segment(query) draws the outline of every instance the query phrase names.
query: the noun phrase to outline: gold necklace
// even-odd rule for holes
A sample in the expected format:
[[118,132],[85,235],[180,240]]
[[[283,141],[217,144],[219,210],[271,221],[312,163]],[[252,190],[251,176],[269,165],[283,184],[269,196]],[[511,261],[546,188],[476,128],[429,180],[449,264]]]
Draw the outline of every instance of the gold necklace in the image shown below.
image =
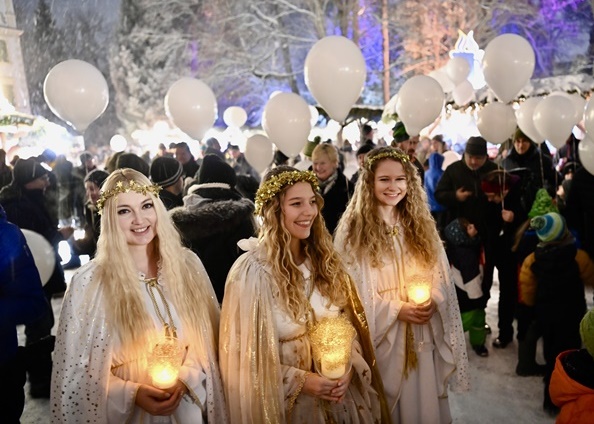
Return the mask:
[[[173,321],[172,315],[167,301],[158,282],[158,278],[151,278],[147,279],[143,278],[142,281],[146,284],[146,288],[154,306],[157,315],[159,319],[163,325],[165,330],[165,336],[177,338],[177,331]],[[165,308],[168,318],[169,322],[166,321],[161,312],[156,301],[155,296],[153,290],[157,291]]]

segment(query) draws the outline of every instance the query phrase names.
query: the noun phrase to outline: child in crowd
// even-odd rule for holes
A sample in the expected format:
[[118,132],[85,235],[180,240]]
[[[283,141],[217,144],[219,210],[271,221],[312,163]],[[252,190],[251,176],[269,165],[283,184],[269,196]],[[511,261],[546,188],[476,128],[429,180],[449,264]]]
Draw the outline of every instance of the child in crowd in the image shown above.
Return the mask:
[[585,315],[580,324],[580,335],[585,348],[566,351],[560,354],[557,358],[550,384],[550,395],[552,400],[561,410],[557,418],[557,424],[572,423],[583,423],[594,422],[594,309]]
[[534,253],[530,254],[523,262],[519,279],[520,300],[529,306],[534,305],[536,323],[543,336],[543,349],[546,365],[544,381],[545,385],[543,408],[552,414],[557,412],[557,407],[553,404],[549,395],[549,383],[557,355],[568,349],[579,349],[581,345],[579,330],[579,324],[586,310],[586,303],[583,284],[594,285],[594,264],[583,250],[577,249],[574,238],[567,229],[564,218],[556,213],[549,213],[531,219],[531,225],[535,230],[540,241]]
[[476,354],[482,357],[487,357],[489,353],[485,346],[486,334],[486,316],[485,309],[487,300],[483,293],[482,283],[483,279],[483,259],[481,243],[476,226],[464,218],[458,218],[449,223],[444,231],[447,244],[447,254],[452,270],[452,274],[455,285],[464,331],[468,331],[471,345]]

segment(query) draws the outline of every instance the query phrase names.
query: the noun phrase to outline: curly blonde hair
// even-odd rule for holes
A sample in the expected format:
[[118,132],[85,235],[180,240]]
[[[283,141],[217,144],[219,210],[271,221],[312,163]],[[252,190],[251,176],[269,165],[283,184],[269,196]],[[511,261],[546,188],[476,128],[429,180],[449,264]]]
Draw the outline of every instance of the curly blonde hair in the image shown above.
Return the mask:
[[[147,311],[143,299],[142,286],[139,282],[139,272],[130,252],[124,235],[119,226],[117,211],[117,195],[106,200],[101,220],[101,232],[97,246],[97,254],[94,261],[97,265],[96,281],[101,284],[106,307],[106,315],[111,333],[119,336],[125,352],[135,356],[142,353],[155,330],[153,320]],[[206,275],[199,261],[194,254],[183,246],[178,232],[171,221],[161,200],[151,192],[146,193],[153,201],[157,218],[154,248],[160,264],[160,274],[166,284],[188,340],[201,344],[206,340],[217,340],[218,322],[218,311],[209,281],[199,281],[200,276]],[[141,185],[152,185],[146,176],[132,169],[125,168],[114,171],[106,180],[103,186],[104,191],[113,189],[117,183],[133,181]],[[211,323],[207,334],[201,335],[195,322]]]
[[[343,234],[345,244],[348,244],[347,252],[353,260],[358,258],[367,257],[373,267],[380,267],[384,264],[382,258],[386,251],[392,251],[393,243],[387,227],[379,213],[379,203],[374,193],[375,173],[379,163],[390,160],[401,163],[405,173],[407,188],[406,196],[395,206],[403,233],[405,242],[408,248],[420,262],[429,266],[434,265],[438,256],[439,238],[434,221],[430,213],[427,197],[416,168],[410,161],[403,161],[397,157],[406,154],[399,149],[390,147],[379,147],[368,153],[352,198],[337,227],[337,233]],[[374,160],[373,158],[379,155],[385,156],[389,156]]]
[[[259,237],[265,248],[268,262],[271,268],[277,291],[284,303],[286,311],[294,319],[299,321],[309,312],[309,300],[305,292],[302,274],[291,253],[289,247],[292,236],[284,225],[283,215],[281,205],[287,191],[292,185],[287,185],[273,198],[262,207],[263,220]],[[327,229],[320,212],[323,205],[323,198],[312,186],[318,208],[318,213],[314,219],[309,237],[301,242],[306,257],[310,260],[312,283],[329,302],[339,307],[345,306],[348,298],[348,275],[340,259],[333,246],[331,237]],[[263,183],[273,176],[286,172],[291,172],[296,169],[288,166],[280,166],[271,170],[264,178]]]

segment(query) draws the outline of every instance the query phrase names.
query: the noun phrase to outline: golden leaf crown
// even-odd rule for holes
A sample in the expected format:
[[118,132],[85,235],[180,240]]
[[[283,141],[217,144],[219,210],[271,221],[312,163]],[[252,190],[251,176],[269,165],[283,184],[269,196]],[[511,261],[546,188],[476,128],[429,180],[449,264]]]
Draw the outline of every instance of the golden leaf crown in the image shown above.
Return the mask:
[[403,153],[396,150],[391,150],[384,152],[380,153],[377,155],[366,158],[366,166],[370,171],[373,165],[373,164],[379,160],[387,158],[396,159],[403,163],[408,163],[410,160],[409,156]]
[[284,187],[295,184],[298,182],[308,182],[314,187],[314,191],[318,192],[319,185],[317,176],[312,171],[286,171],[271,177],[266,181],[262,185],[257,191],[255,201],[255,214],[260,214],[264,205],[279,193]]
[[97,208],[100,214],[102,213],[102,210],[106,201],[112,197],[120,193],[126,193],[132,191],[146,196],[148,192],[152,193],[157,197],[161,189],[159,185],[154,184],[148,185],[139,184],[133,180],[129,180],[125,182],[119,180],[114,188],[106,191],[102,191],[99,199],[97,202]]

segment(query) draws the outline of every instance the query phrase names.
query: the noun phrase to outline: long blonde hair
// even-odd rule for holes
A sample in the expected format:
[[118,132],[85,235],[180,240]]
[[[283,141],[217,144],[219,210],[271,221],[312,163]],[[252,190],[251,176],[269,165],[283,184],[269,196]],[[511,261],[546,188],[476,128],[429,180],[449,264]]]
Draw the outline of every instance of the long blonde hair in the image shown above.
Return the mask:
[[[281,205],[288,189],[292,185],[287,185],[275,196],[262,207],[263,220],[259,237],[265,248],[267,261],[272,271],[274,281],[279,294],[284,303],[286,311],[297,321],[301,320],[307,313],[309,309],[309,300],[305,294],[303,277],[289,249],[291,235],[285,226],[282,215]],[[334,305],[341,307],[345,306],[348,298],[348,288],[346,271],[333,246],[331,237],[327,230],[320,211],[323,206],[323,198],[312,185],[319,211],[312,224],[311,232],[308,238],[301,241],[305,255],[310,260],[313,286]],[[280,166],[271,170],[264,178],[263,182],[280,173],[295,171],[294,167]]]
[[[101,218],[101,232],[94,261],[97,265],[97,281],[102,287],[106,308],[106,315],[111,332],[118,335],[122,343],[124,351],[133,356],[141,353],[154,330],[154,324],[144,304],[138,270],[129,251],[125,237],[119,226],[117,215],[117,194],[105,201]],[[178,232],[173,225],[161,200],[151,192],[146,193],[153,201],[157,218],[155,241],[154,245],[160,265],[160,274],[171,294],[171,300],[177,311],[188,339],[204,345],[204,340],[213,340],[216,346],[218,326],[218,309],[214,301],[212,289],[209,281],[198,281],[199,277],[206,275],[199,261],[191,251],[183,247]],[[108,177],[103,186],[104,192],[115,188],[119,181],[127,185],[131,180],[140,185],[152,185],[144,175],[134,170],[125,168],[116,170]],[[200,334],[198,323],[207,323],[207,335]]]
[[373,160],[378,155],[394,152],[403,156],[407,155],[399,149],[390,147],[380,147],[369,152],[355,188],[354,194],[337,227],[337,234],[343,234],[346,252],[354,260],[365,257],[369,259],[372,266],[377,268],[383,265],[382,259],[387,251],[392,251],[393,242],[387,231],[387,227],[379,213],[379,203],[374,193],[375,173],[379,163],[389,160],[401,163],[405,173],[407,188],[406,196],[396,206],[400,224],[406,245],[418,260],[429,266],[434,264],[438,255],[439,238],[434,221],[430,213],[427,197],[416,168],[410,161],[403,161],[394,156]]

